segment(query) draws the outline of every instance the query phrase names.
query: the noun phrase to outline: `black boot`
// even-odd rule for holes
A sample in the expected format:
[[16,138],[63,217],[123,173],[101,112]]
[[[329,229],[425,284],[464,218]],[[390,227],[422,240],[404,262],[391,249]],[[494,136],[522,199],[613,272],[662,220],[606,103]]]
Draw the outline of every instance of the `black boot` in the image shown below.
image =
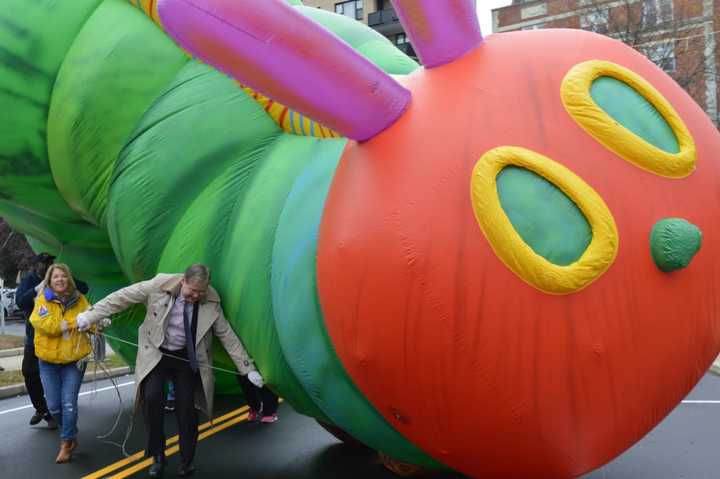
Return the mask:
[[191,461],[187,462],[187,463],[183,461],[178,468],[177,472],[179,476],[184,477],[192,475],[195,471],[195,467],[193,462]]
[[38,411],[36,411],[31,418],[29,422],[31,426],[37,425],[43,418],[46,413],[42,413]]
[[153,478],[158,478],[162,477],[165,464],[165,460],[164,456],[157,456],[153,458],[155,462],[150,466],[149,471],[149,476]]

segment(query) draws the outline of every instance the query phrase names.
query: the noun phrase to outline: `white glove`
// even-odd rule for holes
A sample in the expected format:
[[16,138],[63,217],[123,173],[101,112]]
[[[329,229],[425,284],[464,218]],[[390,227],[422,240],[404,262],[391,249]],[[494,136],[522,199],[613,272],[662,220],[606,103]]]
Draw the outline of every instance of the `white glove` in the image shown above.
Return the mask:
[[45,289],[45,281],[44,279],[34,288],[36,293],[37,294],[38,294]]
[[100,330],[106,329],[106,328],[110,327],[112,323],[110,319],[111,318],[103,318],[98,321],[97,326]]
[[79,331],[84,332],[88,330],[92,324],[87,316],[88,315],[84,312],[79,314],[76,318],[76,321],[77,327]]
[[262,388],[264,384],[264,381],[261,375],[256,371],[251,371],[253,372],[248,373],[247,377],[250,382],[254,385],[259,388]]

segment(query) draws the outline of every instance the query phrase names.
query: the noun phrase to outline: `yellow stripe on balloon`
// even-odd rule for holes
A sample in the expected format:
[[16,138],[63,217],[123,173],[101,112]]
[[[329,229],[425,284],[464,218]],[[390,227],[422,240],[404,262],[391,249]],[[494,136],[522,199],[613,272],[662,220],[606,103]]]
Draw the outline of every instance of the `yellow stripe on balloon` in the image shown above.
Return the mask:
[[302,116],[297,112],[293,111],[292,119],[293,117],[292,125],[292,131],[299,135],[302,135],[301,120],[300,116]]

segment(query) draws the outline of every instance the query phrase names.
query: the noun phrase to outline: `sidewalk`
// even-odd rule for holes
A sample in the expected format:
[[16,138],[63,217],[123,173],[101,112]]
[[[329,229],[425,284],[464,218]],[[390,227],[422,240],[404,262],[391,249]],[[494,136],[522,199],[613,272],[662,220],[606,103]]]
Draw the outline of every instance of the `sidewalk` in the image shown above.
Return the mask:
[[20,319],[6,319],[5,327],[4,330],[4,334],[12,336],[25,336],[25,325],[24,320]]
[[23,348],[19,348],[15,349],[4,350],[0,351],[0,367],[4,368],[7,371],[20,370],[21,368],[23,353]]

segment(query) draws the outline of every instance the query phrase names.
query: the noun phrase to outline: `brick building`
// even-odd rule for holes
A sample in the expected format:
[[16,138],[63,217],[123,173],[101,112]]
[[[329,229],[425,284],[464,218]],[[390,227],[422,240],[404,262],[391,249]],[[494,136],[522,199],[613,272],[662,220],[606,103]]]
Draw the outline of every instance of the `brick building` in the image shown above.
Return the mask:
[[416,55],[392,6],[390,0],[303,0],[303,5],[319,8],[341,14],[362,22],[374,29],[386,37],[396,46],[405,53],[417,60]]
[[720,27],[720,0],[513,0],[511,5],[493,10],[493,32],[546,28],[574,28],[590,30],[605,34],[624,42],[640,51],[671,75],[697,102],[714,122],[718,124],[718,109],[717,66],[720,59],[716,45],[716,36]]

